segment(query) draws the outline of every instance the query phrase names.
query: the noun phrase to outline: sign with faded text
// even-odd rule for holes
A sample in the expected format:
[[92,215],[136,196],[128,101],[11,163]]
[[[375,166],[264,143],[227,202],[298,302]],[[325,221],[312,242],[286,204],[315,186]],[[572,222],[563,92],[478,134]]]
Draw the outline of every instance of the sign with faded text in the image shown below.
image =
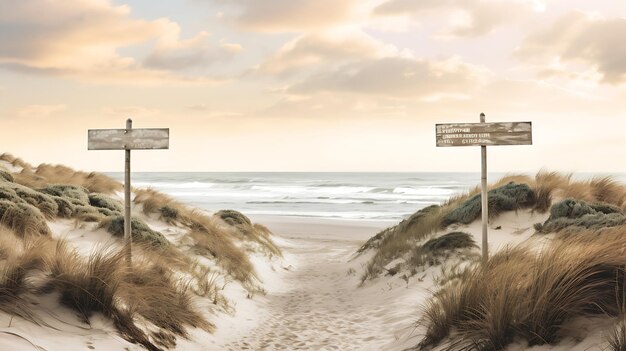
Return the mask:
[[88,130],[88,150],[121,150],[154,149],[169,149],[169,128],[146,128],[144,129],[96,129]]
[[464,123],[442,124],[436,124],[436,146],[440,147],[463,146],[486,146],[509,145],[532,145],[532,122],[496,122],[494,123]]

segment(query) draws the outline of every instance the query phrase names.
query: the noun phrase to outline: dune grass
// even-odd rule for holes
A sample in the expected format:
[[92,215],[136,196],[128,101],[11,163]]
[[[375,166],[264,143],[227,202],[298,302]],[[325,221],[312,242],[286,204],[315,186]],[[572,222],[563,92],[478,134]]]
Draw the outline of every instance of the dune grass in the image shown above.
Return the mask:
[[[448,350],[468,350],[477,349],[501,350],[516,338],[526,340],[529,346],[553,343],[568,334],[564,324],[574,318],[601,314],[618,315],[621,297],[615,293],[623,290],[625,257],[622,252],[623,242],[626,237],[626,228],[621,228],[610,234],[603,234],[591,243],[574,239],[556,241],[544,250],[537,254],[522,246],[504,250],[494,255],[485,266],[477,265],[470,273],[436,293],[424,308],[422,323],[428,330],[419,347],[423,350],[436,344]],[[440,344],[448,335],[453,337]]]
[[27,295],[35,290],[35,287],[29,279],[29,276],[35,272],[43,271],[44,261],[49,253],[49,238],[42,238],[30,240],[25,242],[14,235],[12,231],[4,227],[0,226],[0,310],[8,314],[19,317],[36,324],[41,324],[41,321],[32,310],[31,300]]
[[[110,247],[103,247],[93,250],[89,257],[83,257],[76,251],[70,248],[66,242],[59,241],[53,255],[48,257],[46,265],[49,276],[49,282],[45,291],[55,291],[59,293],[61,303],[75,311],[88,324],[93,312],[99,312],[112,319],[120,334],[127,340],[141,344],[149,350],[160,350],[175,346],[175,336],[188,337],[187,327],[198,328],[211,332],[215,327],[199,313],[189,289],[190,282],[177,278],[177,274],[158,259],[157,255],[140,255],[147,246],[137,246],[138,257],[130,268],[126,262],[123,250],[117,250]],[[142,328],[137,325],[137,320],[144,320],[157,328]]]
[[0,169],[0,181],[13,182],[14,180],[13,176],[8,172],[4,170]]
[[[587,180],[574,180],[572,174],[562,174],[554,172],[541,171],[534,177],[523,175],[508,175],[489,185],[490,199],[490,219],[504,211],[515,210],[522,208],[528,208],[541,213],[548,211],[555,201],[571,198],[589,203],[610,205],[622,209],[626,209],[626,187],[609,177],[598,177]],[[448,225],[456,223],[463,224],[470,223],[480,217],[480,188],[476,187],[464,194],[457,194],[439,206],[434,205],[421,210],[397,225],[383,230],[368,240],[357,252],[361,254],[369,250],[376,250],[375,256],[367,263],[361,281],[373,278],[385,271],[383,267],[393,260],[404,256],[411,252],[432,233],[442,230]],[[588,218],[579,225],[583,227],[596,228],[606,225],[617,225],[622,223],[621,216],[616,214]],[[421,260],[413,260],[419,264]]]
[[626,351],[626,316],[622,313],[613,329],[605,334],[605,338],[607,346],[605,350],[612,351]]
[[550,217],[542,224],[536,224],[535,228],[538,232],[543,233],[560,232],[566,230],[576,232],[582,228],[587,229],[598,229],[618,226],[626,223],[626,218],[621,211],[621,209],[613,205],[603,203],[595,204],[588,203],[581,200],[567,199],[553,205],[550,211]]
[[264,249],[273,254],[280,255],[280,251],[270,238],[270,230],[260,225],[252,224],[248,218],[237,212],[217,212],[231,215],[226,217],[231,223],[223,220],[218,213],[212,217],[201,212],[189,209],[188,207],[166,195],[152,189],[136,190],[135,203],[142,205],[144,214],[149,215],[156,215],[161,219],[170,223],[181,225],[189,229],[187,236],[192,242],[192,249],[198,254],[214,258],[218,264],[236,279],[245,283],[251,283],[256,276],[253,266],[244,250],[236,245],[233,239],[237,238],[247,241],[253,241],[259,243]]
[[429,240],[422,245],[421,249],[426,252],[431,252],[435,253],[446,250],[462,249],[474,247],[478,247],[472,236],[470,234],[463,232],[452,232]]
[[49,236],[51,232],[47,224],[46,219],[37,208],[26,203],[16,203],[6,200],[0,200],[0,223],[16,232],[16,233],[22,237],[43,235],[44,236]]
[[[533,206],[535,203],[535,196],[533,191],[528,184],[510,183],[488,191],[488,211],[490,218],[496,218],[501,212],[517,210],[521,208]],[[476,195],[463,202],[444,217],[442,221],[442,226],[447,226],[455,223],[470,224],[481,216],[481,195]]]
[[[131,220],[131,233],[133,242],[146,243],[158,248],[164,248],[169,246],[170,242],[160,233],[151,229],[147,224],[137,217],[133,217]],[[124,216],[120,215],[114,215],[102,219],[99,224],[99,228],[103,228],[112,235],[118,237],[123,238],[124,234]]]
[[260,244],[260,247],[265,249],[270,253],[274,255],[281,256],[282,254],[281,250],[274,243],[270,238],[271,232],[267,227],[259,224],[253,224],[250,219],[238,211],[232,210],[220,210],[214,214],[214,216],[225,222],[229,226],[238,234],[241,239],[251,241]]
[[[383,267],[393,260],[410,254],[409,263],[423,265],[422,254],[415,251],[421,241],[425,240],[429,235],[444,229],[449,225],[455,223],[469,223],[477,219],[480,215],[480,197],[476,188],[466,194],[462,194],[452,198],[442,205],[432,205],[420,210],[407,219],[402,221],[398,225],[384,230],[369,240],[359,249],[357,253],[362,253],[370,249],[376,249],[376,253],[366,266],[361,279],[362,283],[377,276],[385,271]],[[490,192],[490,210],[493,216],[497,216],[500,212],[533,206],[534,192],[527,184],[511,183],[515,181],[531,181],[529,177],[512,175],[503,178],[492,185]]]
[[39,188],[54,184],[69,184],[81,186],[87,189],[91,192],[110,194],[116,191],[122,190],[122,184],[109,177],[99,173],[93,172],[89,173],[75,170],[65,166],[59,165],[42,164],[35,167],[12,155],[7,153],[0,154],[0,160],[10,163],[12,166],[21,168],[20,172],[11,174],[15,182],[30,188]]

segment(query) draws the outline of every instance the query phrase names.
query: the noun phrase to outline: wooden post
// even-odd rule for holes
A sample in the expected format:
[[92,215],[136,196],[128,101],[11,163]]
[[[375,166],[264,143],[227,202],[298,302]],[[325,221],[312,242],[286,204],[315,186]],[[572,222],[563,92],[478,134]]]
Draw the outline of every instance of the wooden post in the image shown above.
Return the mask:
[[485,123],[485,113],[480,113],[480,123],[458,123],[436,124],[436,147],[481,146],[481,202],[482,224],[482,260],[483,264],[488,263],[488,206],[489,204],[487,182],[487,146],[508,145],[532,145],[532,122],[505,122]]
[[[128,265],[130,266],[132,262],[132,249],[131,204],[131,184],[130,186],[131,178],[131,150],[128,145],[125,145],[125,180],[124,185],[125,201],[124,224],[124,233],[126,257]],[[132,126],[132,119],[128,118],[126,122],[126,133],[130,133]]]
[[88,130],[88,150],[125,150],[124,198],[124,248],[127,261],[129,265],[132,263],[132,228],[131,205],[131,149],[144,150],[169,149],[169,128],[146,128],[132,129],[132,121],[129,117],[126,122],[126,129],[92,129]]
[[[481,202],[482,224],[482,259],[483,265],[487,263],[488,259],[488,200],[487,177],[487,148],[485,145],[481,145]],[[485,114],[481,112],[480,117],[480,123],[485,123]]]

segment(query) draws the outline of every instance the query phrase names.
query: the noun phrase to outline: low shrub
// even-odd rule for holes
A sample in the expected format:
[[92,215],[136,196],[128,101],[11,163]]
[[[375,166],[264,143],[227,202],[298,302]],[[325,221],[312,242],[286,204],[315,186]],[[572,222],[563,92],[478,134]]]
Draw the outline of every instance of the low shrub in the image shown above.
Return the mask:
[[26,203],[16,203],[6,200],[0,200],[0,223],[4,225],[12,230],[22,237],[34,235],[40,235],[49,236],[51,232],[47,224],[46,219],[39,210],[35,207]]
[[2,170],[0,170],[0,181],[4,181],[2,180],[9,182],[13,182],[14,180],[13,176],[9,172]]
[[110,213],[120,213],[123,211],[123,207],[120,202],[102,194],[93,193],[88,195],[88,200],[90,205],[97,208],[109,210]]
[[232,226],[252,226],[252,223],[248,217],[237,211],[233,210],[221,210],[213,214],[228,224]]
[[536,226],[537,232],[544,233],[559,232],[567,229],[578,230],[582,228],[587,229],[598,229],[618,226],[626,223],[626,217],[621,212],[620,208],[609,204],[590,204],[584,201],[579,201],[572,199],[566,199],[552,206],[550,213],[550,217],[542,224]]
[[427,252],[431,252],[435,253],[441,251],[448,250],[463,249],[467,248],[478,247],[475,241],[471,235],[467,233],[463,232],[452,232],[441,236],[431,239],[424,243],[421,247],[422,251]]
[[[140,243],[146,243],[158,248],[165,248],[170,245],[169,241],[160,233],[151,229],[148,225],[139,218],[133,217],[131,220],[131,229],[132,241]],[[100,221],[99,228],[103,228],[116,237],[124,237],[124,218],[121,214],[117,216],[106,217]]]
[[[521,208],[533,206],[535,202],[535,195],[532,189],[526,184],[509,183],[501,187],[493,189],[488,192],[489,216],[492,218],[498,216],[501,212],[517,210]],[[481,195],[478,194],[463,202],[443,218],[442,224],[444,227],[455,223],[470,224],[481,216]]]
[[73,204],[79,206],[86,206],[90,205],[89,198],[89,191],[85,188],[81,186],[73,185],[60,185],[50,185],[38,190],[41,192],[48,194],[65,198]]

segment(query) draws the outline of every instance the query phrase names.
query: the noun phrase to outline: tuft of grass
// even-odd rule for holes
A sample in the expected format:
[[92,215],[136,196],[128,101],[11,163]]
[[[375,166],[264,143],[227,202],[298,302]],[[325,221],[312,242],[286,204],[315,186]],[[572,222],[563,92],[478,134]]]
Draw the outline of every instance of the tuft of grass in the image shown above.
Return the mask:
[[123,207],[120,202],[102,194],[93,193],[88,195],[88,200],[90,205],[99,209],[105,209],[109,211],[107,212],[114,213],[120,213],[123,211]]
[[437,252],[445,250],[463,249],[467,248],[478,247],[472,236],[470,234],[463,232],[453,232],[431,239],[424,243],[421,247],[422,250],[428,252]]
[[2,263],[0,265],[0,310],[11,315],[17,316],[36,324],[40,324],[40,320],[31,309],[31,301],[27,294],[35,290],[29,278],[35,272],[43,270],[43,262],[48,255],[50,250],[49,239],[45,238],[41,238],[25,242],[17,238],[11,231],[4,227],[0,226],[0,259]]
[[582,228],[589,229],[598,229],[618,226],[626,223],[626,216],[623,215],[620,208],[612,205],[603,203],[597,204],[591,204],[584,201],[579,201],[572,199],[566,199],[553,205],[550,211],[550,216],[545,223],[535,226],[539,233],[544,233],[559,232],[568,229],[576,231]]
[[271,253],[280,255],[280,251],[271,240],[268,228],[256,224],[249,226],[233,226],[226,223],[226,227],[218,225],[217,218],[212,218],[200,212],[191,210],[179,202],[153,189],[135,190],[135,197],[134,202],[143,206],[143,212],[147,215],[157,214],[160,218],[172,224],[179,225],[189,228],[187,236],[192,242],[192,249],[197,253],[203,255],[209,255],[216,259],[217,263],[236,279],[249,284],[255,276],[253,265],[243,250],[235,245],[232,238],[238,236],[245,240],[253,240],[259,243]]
[[26,203],[16,203],[6,200],[0,200],[0,223],[8,227],[22,237],[43,235],[48,237],[51,233],[51,232],[47,224],[46,219],[39,210],[35,207]]
[[89,191],[85,188],[81,186],[66,184],[57,184],[53,185],[49,185],[38,190],[43,193],[60,197],[64,198],[69,201],[73,204],[77,206],[87,206],[90,204],[89,199]]
[[123,189],[122,184],[107,176],[94,172],[88,173],[74,170],[68,167],[57,165],[42,164],[33,169],[32,165],[18,173],[13,174],[15,182],[33,188],[39,188],[46,187],[53,184],[69,184],[86,188],[90,192],[110,194]]
[[605,339],[608,347],[607,350],[612,351],[626,351],[626,320],[624,315],[622,314],[619,319],[615,326],[605,335]]
[[404,255],[414,249],[418,242],[424,239],[429,235],[442,228],[442,219],[450,210],[450,206],[440,206],[434,205],[424,208],[416,213],[396,226],[383,231],[378,243],[375,241],[369,241],[360,249],[360,253],[364,251],[369,247],[373,247],[378,246],[378,250],[371,260],[367,264],[365,273],[361,277],[362,282],[380,275],[384,270],[384,266],[393,260]]
[[[527,184],[509,183],[505,185],[491,190],[488,193],[489,216],[493,218],[497,216],[502,212],[515,210],[534,205],[535,201],[535,195],[532,189]],[[443,218],[442,225],[447,226],[455,223],[470,224],[481,216],[481,197],[479,194],[472,197],[468,200],[462,203]]]
[[128,277],[127,297],[133,306],[134,311],[158,327],[183,337],[189,337],[185,327],[199,328],[209,332],[214,331],[214,325],[205,320],[194,305],[190,292],[190,284],[174,277],[174,273],[157,265],[145,263],[141,265],[135,265]]
[[[437,345],[448,350],[463,350],[478,349],[501,350],[515,339],[525,339],[530,346],[558,342],[560,338],[567,335],[566,322],[579,317],[586,317],[601,314],[617,315],[620,311],[618,301],[624,299],[615,293],[624,290],[624,266],[626,259],[622,252],[623,241],[626,237],[625,228],[617,228],[613,233],[598,237],[592,242],[575,239],[554,241],[541,252],[536,253],[525,247],[508,248],[496,254],[484,265],[477,265],[469,272],[434,295],[424,308],[424,317],[420,322],[427,327],[426,335],[418,347],[423,349]],[[442,343],[448,335],[452,338]]]
[[0,170],[0,181],[13,182],[14,180],[13,176],[9,172],[2,170]]
[[[160,233],[151,229],[148,225],[139,218],[133,217],[131,220],[131,234],[134,242],[149,244],[157,248],[167,248],[171,243]],[[117,216],[106,217],[100,221],[99,228],[103,228],[116,237],[124,237],[124,218],[121,214]]]
[[237,211],[233,210],[221,210],[213,214],[231,226],[241,227],[250,226],[253,224],[248,217]]
[[271,231],[266,227],[259,224],[253,224],[250,219],[238,211],[232,210],[220,210],[214,214],[214,216],[225,222],[229,226],[235,230],[235,232],[239,234],[242,239],[258,243],[270,253],[276,255],[280,256],[282,255],[281,251],[273,242],[270,237]]
[[185,220],[183,215],[189,211],[186,206],[168,196],[153,189],[140,189],[135,191],[135,195],[134,202],[143,205],[143,211],[145,215],[158,214],[160,219],[172,224],[176,224]]
[[32,166],[21,159],[16,157],[9,153],[4,153],[0,155],[0,160],[10,163],[11,165],[15,167],[19,167],[23,169],[28,170],[32,169]]
[[250,283],[255,276],[254,268],[247,255],[233,244],[229,239],[224,236],[224,231],[220,230],[209,218],[197,217],[197,225],[187,235],[194,241],[193,248],[197,253],[204,255],[209,255],[215,258],[220,265],[236,279],[245,283]]
[[116,252],[106,249],[93,251],[86,260],[76,251],[68,248],[66,243],[61,241],[57,246],[55,255],[48,263],[50,274],[50,283],[52,288],[60,293],[60,300],[62,304],[77,311],[82,318],[87,324],[93,312],[100,312],[109,317],[117,313],[117,294],[124,279],[124,258],[123,251]]
[[46,291],[59,291],[61,303],[77,312],[82,319],[87,323],[94,312],[100,312],[105,316],[112,319],[121,336],[130,342],[139,343],[151,351],[163,351],[162,348],[156,346],[148,337],[145,332],[135,325],[135,312],[130,301],[120,301],[123,295],[124,284],[127,279],[128,269],[123,251],[117,252],[108,248],[101,248],[92,252],[88,258],[84,258],[74,250],[70,249],[64,241],[57,243],[55,254],[47,260],[46,265],[49,272],[49,282]]

